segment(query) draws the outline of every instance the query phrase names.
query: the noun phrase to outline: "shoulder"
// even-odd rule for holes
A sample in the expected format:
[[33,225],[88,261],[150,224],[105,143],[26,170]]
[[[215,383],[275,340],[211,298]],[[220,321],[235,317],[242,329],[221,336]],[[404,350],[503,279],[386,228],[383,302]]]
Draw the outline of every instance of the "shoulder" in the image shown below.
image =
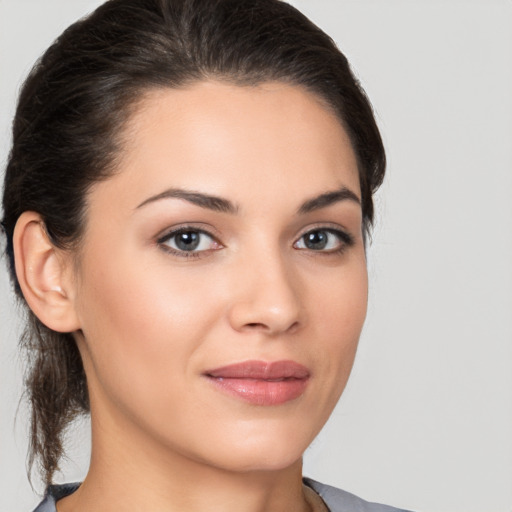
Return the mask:
[[73,493],[79,487],[80,483],[70,483],[68,484],[56,485],[52,485],[47,488],[43,501],[39,504],[33,512],[56,512],[56,502],[60,499]]
[[324,484],[320,483],[308,478],[302,479],[306,485],[314,490],[324,501],[331,512],[407,512],[407,511],[389,506],[376,503],[371,503],[360,498],[355,495],[340,489]]

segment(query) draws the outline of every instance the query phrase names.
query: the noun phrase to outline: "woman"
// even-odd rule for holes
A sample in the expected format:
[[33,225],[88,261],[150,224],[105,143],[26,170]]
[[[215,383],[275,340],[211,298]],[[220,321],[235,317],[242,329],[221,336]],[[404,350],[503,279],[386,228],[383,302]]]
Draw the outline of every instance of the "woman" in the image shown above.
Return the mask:
[[[10,269],[15,289],[30,311],[25,338],[30,361],[28,392],[32,409],[31,462],[38,461],[49,492],[36,511],[203,510],[393,510],[301,477],[301,455],[323,426],[341,394],[349,375],[366,311],[367,289],[365,237],[373,218],[372,195],[383,179],[385,163],[383,146],[369,104],[342,55],[329,38],[293,8],[278,0],[110,0],[88,17],[67,29],[31,72],[21,93],[13,131],[13,145],[6,171],[3,206]],[[73,418],[91,412],[92,452],[89,472],[82,485],[50,486],[62,455],[62,433]]]

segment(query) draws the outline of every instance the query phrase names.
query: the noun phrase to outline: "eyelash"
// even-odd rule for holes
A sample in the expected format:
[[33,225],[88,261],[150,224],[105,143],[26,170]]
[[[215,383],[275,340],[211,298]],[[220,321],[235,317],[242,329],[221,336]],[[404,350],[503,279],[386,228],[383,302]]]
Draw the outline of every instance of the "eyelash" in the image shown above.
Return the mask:
[[336,236],[340,247],[328,250],[315,250],[306,248],[297,250],[308,250],[316,255],[324,256],[337,255],[343,254],[346,250],[354,245],[355,241],[354,237],[347,232],[340,229],[323,226],[317,226],[309,229],[300,236],[294,244],[294,248],[302,240],[308,235],[315,233],[327,233]]
[[[217,240],[215,236],[203,229],[191,226],[184,226],[169,232],[157,239],[157,244],[166,252],[178,257],[189,258],[197,258],[212,250],[217,250],[223,247],[221,243]],[[200,235],[205,235],[208,237],[220,247],[217,248],[198,251],[186,251],[172,248],[167,245],[168,242],[179,235],[186,233],[196,233]]]
[[[218,241],[214,235],[205,230],[191,226],[184,226],[177,229],[173,230],[158,238],[156,242],[161,249],[170,254],[178,257],[187,258],[198,258],[209,252],[221,249],[224,246]],[[308,230],[302,234],[292,246],[298,250],[306,250],[317,255],[325,256],[342,254],[350,247],[354,245],[355,241],[353,236],[347,232],[342,230],[323,226],[319,226]],[[169,247],[168,242],[183,233],[195,233],[201,235],[205,235],[211,239],[218,247],[212,249],[208,249],[197,251],[188,251],[176,249]],[[326,233],[336,236],[340,245],[338,248],[325,251],[305,248],[297,248],[296,245],[308,235],[314,233]]]

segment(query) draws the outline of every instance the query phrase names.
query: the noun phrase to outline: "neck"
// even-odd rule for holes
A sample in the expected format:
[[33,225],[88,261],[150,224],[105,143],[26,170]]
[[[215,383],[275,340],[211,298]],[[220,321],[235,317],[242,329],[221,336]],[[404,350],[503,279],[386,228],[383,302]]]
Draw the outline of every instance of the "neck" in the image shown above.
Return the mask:
[[[237,471],[216,467],[203,461],[192,459],[148,437],[132,425],[118,425],[111,421],[96,422],[92,413],[92,454],[89,472],[80,488],[72,495],[59,501],[58,512],[130,512],[150,510],[154,512],[174,512],[186,510],[190,512],[287,512],[291,511],[305,512],[309,510],[302,488],[302,461],[298,460],[288,467],[269,471],[265,470]],[[101,418],[105,420],[105,415],[97,415]]]

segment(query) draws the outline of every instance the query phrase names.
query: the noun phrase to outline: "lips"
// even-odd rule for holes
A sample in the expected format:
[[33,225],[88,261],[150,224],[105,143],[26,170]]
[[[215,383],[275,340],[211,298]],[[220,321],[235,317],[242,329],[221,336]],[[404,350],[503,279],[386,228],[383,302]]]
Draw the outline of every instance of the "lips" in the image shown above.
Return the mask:
[[220,391],[239,398],[254,405],[266,406],[283,404],[297,398],[303,394],[309,380],[310,374],[307,368],[293,361],[278,361],[274,362],[256,361],[247,361],[206,371],[204,375]]

